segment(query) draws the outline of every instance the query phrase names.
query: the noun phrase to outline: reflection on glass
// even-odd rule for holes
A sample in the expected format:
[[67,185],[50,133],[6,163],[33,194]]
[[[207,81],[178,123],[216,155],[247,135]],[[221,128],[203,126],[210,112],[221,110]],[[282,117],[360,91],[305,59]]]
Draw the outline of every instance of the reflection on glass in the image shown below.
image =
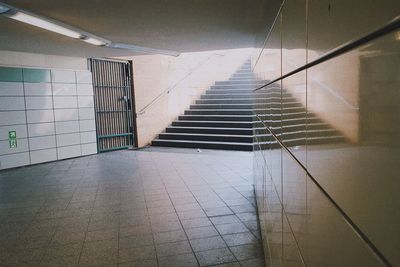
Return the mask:
[[[258,171],[256,182],[256,190],[267,260],[271,266],[293,265],[322,266],[382,266],[377,257],[355,232],[336,208],[307,175],[307,170],[393,266],[400,266],[400,229],[400,196],[398,192],[400,167],[400,76],[399,72],[400,60],[399,32],[394,31],[367,44],[308,69],[285,78],[257,92],[258,103],[263,103],[255,111],[262,123],[255,131],[259,150],[255,154],[258,162],[254,169]],[[305,20],[305,1],[287,0],[284,7],[254,70],[258,79],[273,80],[317,58],[322,54],[333,48],[381,26],[399,10],[400,1],[384,1],[377,9],[383,12],[370,20],[366,10],[355,7],[370,5],[368,1],[360,5],[347,1],[308,1],[309,19]],[[350,18],[361,18],[355,25],[349,22]],[[345,19],[350,14],[355,15]],[[295,159],[286,150],[291,152]],[[306,33],[308,27],[308,40]]]

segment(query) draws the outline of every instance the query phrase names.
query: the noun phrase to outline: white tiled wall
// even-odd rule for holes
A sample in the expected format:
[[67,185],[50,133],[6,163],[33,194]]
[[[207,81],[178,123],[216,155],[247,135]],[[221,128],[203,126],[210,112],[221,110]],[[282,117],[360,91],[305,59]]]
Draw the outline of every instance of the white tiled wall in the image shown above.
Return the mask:
[[[91,73],[87,71],[51,70],[50,80],[45,82],[16,82],[0,81],[0,169],[4,169],[26,165],[93,154],[97,153],[96,135],[95,128],[92,80]],[[17,131],[17,148],[9,148],[8,131]]]

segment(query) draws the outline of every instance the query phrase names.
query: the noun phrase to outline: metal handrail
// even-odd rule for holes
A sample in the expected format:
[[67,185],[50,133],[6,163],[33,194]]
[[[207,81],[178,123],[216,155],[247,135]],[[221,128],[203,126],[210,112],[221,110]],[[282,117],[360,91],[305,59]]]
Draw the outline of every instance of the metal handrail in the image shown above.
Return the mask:
[[335,57],[343,54],[349,51],[367,43],[384,35],[400,28],[400,16],[397,16],[391,21],[382,27],[375,30],[358,39],[350,41],[331,50],[320,57],[304,65],[293,70],[288,73],[281,76],[280,77],[270,81],[263,85],[252,90],[257,91],[263,88],[286,78],[312,67],[324,62]]
[[369,249],[374,253],[381,262],[387,266],[392,266],[391,264],[366,235],[362,231],[357,225],[336,202],[322,186],[309,172],[307,168],[302,164],[292,152],[265,123],[259,116],[258,114],[255,114],[259,122],[261,122],[275,140],[281,147],[284,150],[289,154],[292,159],[296,161],[297,164],[301,167],[308,177],[309,177],[322,193],[336,209],[341,215],[346,222],[357,235],[367,244]]
[[175,89],[176,89],[179,84],[185,80],[196,70],[201,66],[211,59],[212,57],[217,56],[223,56],[222,54],[214,53],[210,55],[204,60],[197,65],[184,76],[183,78],[178,81],[173,85],[169,87],[162,92],[152,100],[145,106],[139,111],[135,114],[139,115],[143,115],[146,111],[148,109],[156,103],[164,96],[168,94]]

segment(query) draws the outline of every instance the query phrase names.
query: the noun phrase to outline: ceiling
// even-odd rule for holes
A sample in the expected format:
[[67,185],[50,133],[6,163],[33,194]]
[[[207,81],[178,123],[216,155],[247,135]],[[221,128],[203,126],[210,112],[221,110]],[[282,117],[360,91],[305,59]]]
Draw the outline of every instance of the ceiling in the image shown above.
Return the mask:
[[[255,39],[257,33],[264,32],[275,16],[280,0],[141,0],[67,0],[2,0],[6,4],[29,11],[42,16],[54,19],[112,41],[159,49],[187,52],[253,47]],[[32,26],[0,16],[0,50],[8,50],[58,55],[90,57],[97,56],[130,56],[135,54],[125,50],[97,47]]]

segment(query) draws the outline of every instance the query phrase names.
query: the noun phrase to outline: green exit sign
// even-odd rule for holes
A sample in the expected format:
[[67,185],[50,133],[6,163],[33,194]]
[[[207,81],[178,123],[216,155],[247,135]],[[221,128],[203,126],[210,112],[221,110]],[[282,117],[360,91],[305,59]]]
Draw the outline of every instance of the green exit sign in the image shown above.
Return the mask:
[[17,148],[17,141],[16,137],[17,139],[16,131],[9,131],[9,147],[12,148]]

